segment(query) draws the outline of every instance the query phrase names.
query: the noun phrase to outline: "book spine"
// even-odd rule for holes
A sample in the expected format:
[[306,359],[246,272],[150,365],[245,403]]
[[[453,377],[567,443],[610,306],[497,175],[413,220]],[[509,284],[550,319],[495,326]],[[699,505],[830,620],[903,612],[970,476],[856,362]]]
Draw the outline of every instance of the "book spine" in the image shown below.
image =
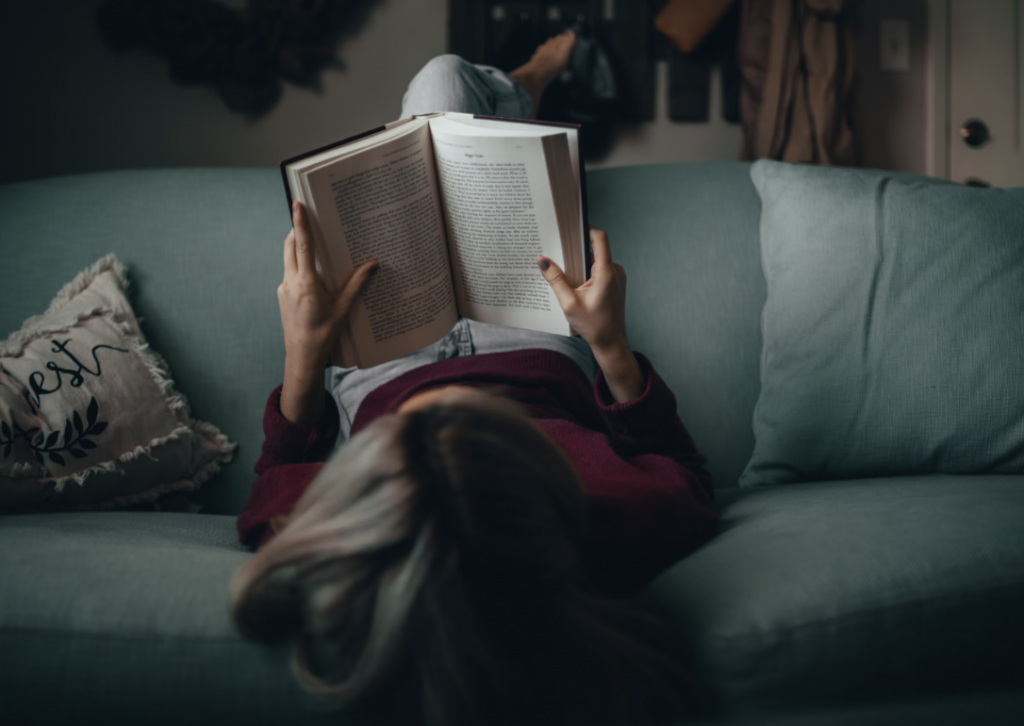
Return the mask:
[[285,188],[288,208],[289,217],[291,217],[291,211],[293,200],[286,169],[288,165],[309,157],[344,145],[355,141],[370,135],[378,133],[386,130],[387,126],[381,126],[344,139],[284,160],[279,164]]
[[[579,171],[581,204],[582,220],[583,247],[585,255],[585,280],[589,280],[591,275],[591,270],[593,263],[593,254],[589,242],[589,227],[588,200],[586,180],[586,172],[582,152],[578,157]],[[582,129],[577,133],[582,135]],[[582,142],[579,147],[582,148]]]

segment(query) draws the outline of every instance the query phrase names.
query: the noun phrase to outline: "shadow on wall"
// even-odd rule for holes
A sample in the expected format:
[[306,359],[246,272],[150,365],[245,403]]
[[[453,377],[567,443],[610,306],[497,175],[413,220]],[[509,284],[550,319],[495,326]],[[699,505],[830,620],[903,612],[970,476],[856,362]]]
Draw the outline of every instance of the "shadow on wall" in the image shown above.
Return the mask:
[[103,39],[118,53],[136,49],[156,54],[168,62],[172,80],[185,85],[212,85],[230,110],[257,118],[271,109],[281,97],[284,82],[318,91],[322,88],[321,73],[325,68],[344,68],[344,63],[336,54],[343,39],[358,33],[380,0],[313,0],[307,3],[284,0],[248,0],[244,6],[236,9],[215,0],[107,0],[98,8],[96,17]]

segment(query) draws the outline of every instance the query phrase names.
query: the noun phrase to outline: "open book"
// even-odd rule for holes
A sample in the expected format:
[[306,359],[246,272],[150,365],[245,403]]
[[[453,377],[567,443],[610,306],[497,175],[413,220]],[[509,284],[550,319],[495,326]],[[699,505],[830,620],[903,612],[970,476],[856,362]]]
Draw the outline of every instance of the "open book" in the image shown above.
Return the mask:
[[318,271],[328,288],[338,292],[360,264],[376,259],[381,265],[355,304],[331,359],[332,365],[370,367],[416,351],[443,338],[461,315],[478,321],[567,335],[573,334],[554,295],[535,264],[540,254],[560,265],[570,285],[581,286],[589,273],[584,181],[578,150],[578,126],[447,113],[406,119],[280,163],[290,206],[294,198],[307,207]]

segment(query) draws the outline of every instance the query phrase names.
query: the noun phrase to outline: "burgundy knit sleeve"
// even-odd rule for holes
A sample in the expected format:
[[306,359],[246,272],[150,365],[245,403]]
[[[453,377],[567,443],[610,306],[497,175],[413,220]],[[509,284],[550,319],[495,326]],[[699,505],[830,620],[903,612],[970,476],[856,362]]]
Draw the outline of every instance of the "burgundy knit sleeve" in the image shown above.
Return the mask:
[[339,432],[339,415],[335,404],[325,390],[324,414],[317,426],[302,426],[289,421],[281,414],[279,405],[281,390],[280,386],[270,394],[263,418],[265,440],[255,470],[259,477],[251,488],[249,498],[236,523],[240,541],[246,546],[255,547],[264,543],[274,535],[269,523],[273,517],[290,513],[301,496],[320,470],[323,462],[332,452]]
[[669,457],[689,468],[702,473],[707,478],[706,485],[713,496],[710,478],[703,469],[706,459],[698,451],[676,411],[677,403],[674,395],[643,353],[634,353],[645,377],[645,389],[639,397],[629,402],[621,403],[615,401],[607,385],[602,371],[598,370],[594,383],[594,394],[608,430],[617,448],[627,456],[642,454],[656,454]]
[[596,440],[589,448],[590,456],[580,467],[588,488],[590,529],[589,554],[606,592],[622,594],[632,592],[707,540],[712,535],[717,515],[712,481],[704,466],[706,459],[698,451],[676,412],[676,398],[645,357],[637,354],[647,384],[641,397],[623,404],[614,401],[600,372],[595,379],[595,396],[607,427],[608,449],[602,448]]
[[324,461],[334,449],[340,430],[340,420],[336,404],[328,392],[324,390],[325,398],[322,417],[316,426],[306,426],[291,422],[280,412],[280,401],[282,386],[277,386],[268,399],[263,418],[264,440],[261,456],[255,466],[256,473],[260,475],[273,467],[291,464]]

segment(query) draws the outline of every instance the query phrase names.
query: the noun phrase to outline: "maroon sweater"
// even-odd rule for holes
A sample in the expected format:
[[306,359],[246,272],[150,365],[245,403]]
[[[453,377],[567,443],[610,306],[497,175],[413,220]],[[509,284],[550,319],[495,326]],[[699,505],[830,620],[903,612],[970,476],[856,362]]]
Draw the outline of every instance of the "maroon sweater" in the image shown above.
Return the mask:
[[[396,411],[403,402],[423,390],[455,384],[501,389],[503,395],[524,405],[540,427],[567,453],[579,472],[588,496],[588,560],[591,578],[600,589],[616,594],[632,592],[709,538],[716,518],[713,485],[703,466],[705,458],[698,453],[677,414],[675,397],[644,356],[636,354],[647,382],[641,397],[626,403],[615,403],[600,370],[591,386],[572,359],[548,350],[523,350],[504,353],[453,358],[418,368],[382,385],[363,400],[353,425],[353,435],[379,416]],[[268,399],[263,422],[266,437],[248,502],[237,521],[241,543],[257,547],[274,535],[269,523],[273,516],[289,514],[332,450],[339,431],[338,409],[326,392],[323,418],[315,428],[291,423],[279,412],[280,387]]]

